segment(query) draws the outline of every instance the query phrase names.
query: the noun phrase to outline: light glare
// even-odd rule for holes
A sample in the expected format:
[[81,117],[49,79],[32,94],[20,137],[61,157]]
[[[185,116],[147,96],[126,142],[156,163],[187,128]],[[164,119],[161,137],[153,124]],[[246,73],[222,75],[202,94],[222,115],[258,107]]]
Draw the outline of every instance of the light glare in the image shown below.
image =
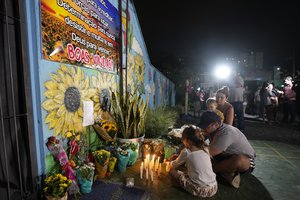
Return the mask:
[[230,68],[228,67],[230,66],[225,65],[222,65],[218,66],[215,70],[214,75],[215,73],[216,78],[220,79],[224,79],[228,78],[231,72]]

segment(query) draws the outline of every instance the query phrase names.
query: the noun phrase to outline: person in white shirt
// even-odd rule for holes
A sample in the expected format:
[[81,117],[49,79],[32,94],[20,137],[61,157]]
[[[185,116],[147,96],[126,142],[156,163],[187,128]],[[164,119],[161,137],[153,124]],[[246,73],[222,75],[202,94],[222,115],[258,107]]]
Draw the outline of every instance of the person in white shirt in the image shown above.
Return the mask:
[[[204,136],[202,134],[200,129],[192,125],[188,125],[190,126],[185,127],[182,134],[182,142],[185,147],[181,152],[177,159],[171,162],[171,168],[170,173],[179,183],[184,189],[195,196],[202,197],[210,197],[216,194],[218,186],[217,187],[216,174],[213,172],[211,160],[209,153],[208,147],[204,140]],[[185,164],[187,168],[187,175],[181,171],[177,170],[180,165]]]

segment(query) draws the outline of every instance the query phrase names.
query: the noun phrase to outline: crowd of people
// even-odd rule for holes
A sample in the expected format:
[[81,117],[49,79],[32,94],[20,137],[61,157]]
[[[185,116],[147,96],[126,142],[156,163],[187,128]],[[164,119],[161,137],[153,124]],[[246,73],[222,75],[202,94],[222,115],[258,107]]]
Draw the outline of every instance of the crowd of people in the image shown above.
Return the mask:
[[[217,193],[218,187],[216,176],[220,176],[235,188],[239,188],[241,179],[240,175],[253,172],[255,165],[256,153],[244,134],[245,126],[244,120],[245,108],[245,101],[249,101],[249,95],[253,100],[253,111],[262,117],[263,121],[271,125],[279,123],[277,117],[277,113],[279,109],[279,105],[282,104],[283,117],[282,123],[295,123],[296,118],[300,113],[300,103],[300,88],[295,84],[290,76],[284,78],[285,84],[282,91],[275,88],[273,84],[266,81],[251,95],[251,92],[245,92],[244,80],[237,74],[231,83],[218,89],[214,94],[205,98],[205,93],[202,94],[202,102],[197,105],[199,115],[204,102],[206,111],[201,112],[199,123],[194,125],[186,125],[183,130],[181,139],[183,147],[179,155],[172,156],[170,175],[186,190],[195,196],[204,197],[211,197]],[[185,166],[184,171],[180,170]]]
[[[221,111],[224,116],[224,123],[233,125],[243,132],[245,131],[245,126],[244,120],[246,112],[248,116],[255,117],[270,125],[273,125],[281,123],[287,123],[297,125],[297,116],[300,120],[300,91],[297,92],[300,88],[293,80],[291,76],[284,77],[284,87],[278,90],[273,83],[268,81],[263,82],[262,84],[257,86],[256,90],[251,90],[246,86],[244,85],[244,81],[239,74],[236,74],[231,81],[227,85],[217,89],[214,93],[211,88],[205,91],[201,89],[194,93],[192,100],[194,103],[194,116],[199,117],[201,112],[208,109],[212,98],[216,100],[217,104],[216,110]],[[297,127],[300,127],[299,123]]]

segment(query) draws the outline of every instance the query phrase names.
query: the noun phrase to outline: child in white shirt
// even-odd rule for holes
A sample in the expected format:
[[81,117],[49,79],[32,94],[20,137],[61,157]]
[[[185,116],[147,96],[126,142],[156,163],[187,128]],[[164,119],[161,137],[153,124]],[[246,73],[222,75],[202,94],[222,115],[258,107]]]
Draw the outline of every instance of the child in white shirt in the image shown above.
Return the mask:
[[[207,145],[204,141],[204,137],[202,134],[200,129],[192,125],[191,125],[184,128],[182,135],[182,142],[185,147],[181,152],[177,159],[171,163],[171,168],[170,173],[174,178],[178,180],[180,185],[186,190],[195,196],[204,197],[210,197],[214,195],[217,191],[217,187],[216,174],[213,172],[212,167],[211,160],[207,146]],[[177,170],[176,168],[184,163],[186,164],[187,170],[187,174],[185,174],[181,171]]]

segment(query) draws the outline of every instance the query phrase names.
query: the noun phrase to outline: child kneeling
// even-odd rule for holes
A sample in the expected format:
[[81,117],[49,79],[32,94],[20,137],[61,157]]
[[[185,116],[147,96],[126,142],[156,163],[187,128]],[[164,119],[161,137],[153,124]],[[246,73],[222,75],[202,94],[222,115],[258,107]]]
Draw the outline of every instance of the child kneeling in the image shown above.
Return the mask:
[[[204,141],[204,137],[202,134],[200,129],[194,126],[190,125],[185,127],[182,134],[182,142],[185,147],[180,153],[176,160],[172,161],[171,166],[170,174],[175,178],[184,189],[195,196],[204,197],[210,197],[217,193],[217,186],[216,175],[212,169],[212,164],[207,145]],[[186,164],[187,170],[187,174],[184,174],[183,172],[176,169],[182,164]]]

